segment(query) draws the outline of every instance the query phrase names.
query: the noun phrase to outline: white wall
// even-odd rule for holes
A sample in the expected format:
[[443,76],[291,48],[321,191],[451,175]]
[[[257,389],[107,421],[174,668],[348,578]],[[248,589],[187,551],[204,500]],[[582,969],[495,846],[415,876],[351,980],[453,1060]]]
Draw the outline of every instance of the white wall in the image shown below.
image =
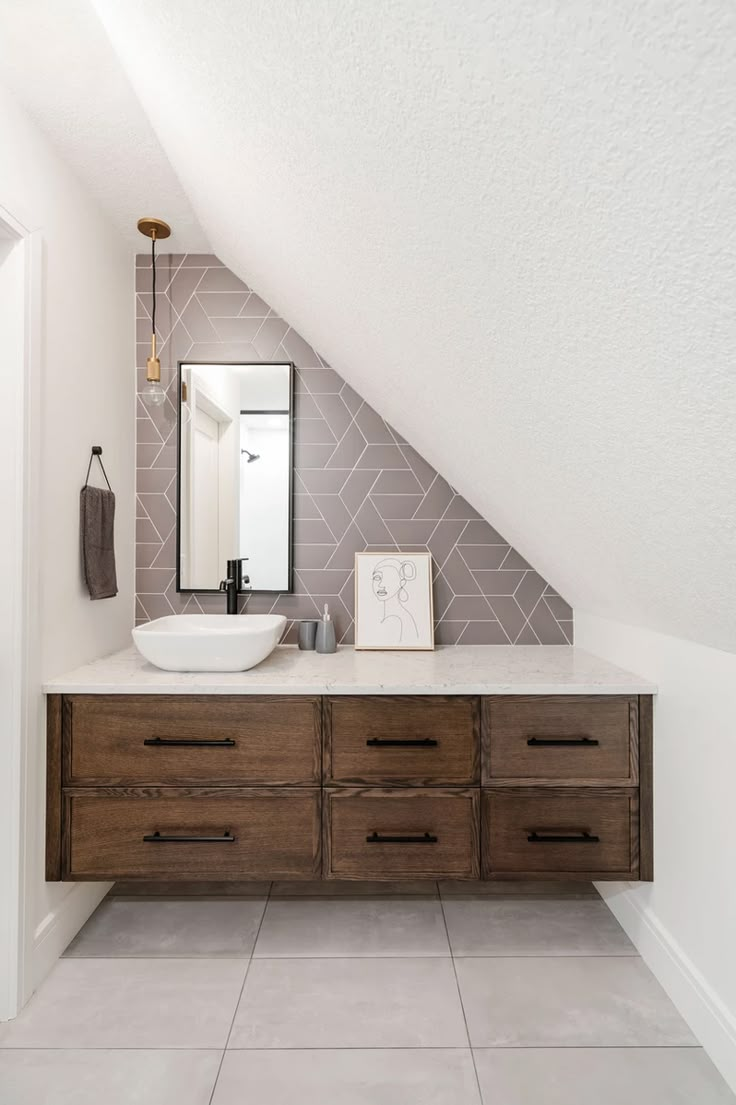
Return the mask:
[[[129,308],[133,291],[133,259],[117,232],[112,229],[43,136],[4,91],[0,90],[0,204],[30,232],[36,230],[42,239],[41,338],[41,411],[32,450],[34,462],[39,459],[40,513],[37,548],[41,572],[37,584],[41,644],[35,684],[127,644],[133,618],[134,548],[134,338]],[[40,692],[35,696],[39,711],[31,734],[28,845],[30,922],[37,947],[32,970],[38,980],[99,898],[100,888],[44,883],[44,734]],[[116,552],[119,593],[116,598],[92,603],[81,582],[78,533],[79,495],[92,443],[103,445],[105,466],[117,498]]]
[[575,611],[576,644],[654,681],[660,689],[655,704],[655,878],[653,884],[628,885],[600,884],[601,892],[722,1072],[736,1091],[736,799],[736,655]]

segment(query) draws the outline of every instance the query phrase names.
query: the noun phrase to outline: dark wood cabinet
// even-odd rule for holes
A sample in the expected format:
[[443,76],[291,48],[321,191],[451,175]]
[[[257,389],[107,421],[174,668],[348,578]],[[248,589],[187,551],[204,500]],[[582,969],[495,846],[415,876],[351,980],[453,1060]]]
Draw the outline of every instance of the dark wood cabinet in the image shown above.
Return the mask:
[[48,880],[213,880],[281,879],[652,879],[652,696],[384,696],[110,695],[49,695],[48,703],[46,871]]

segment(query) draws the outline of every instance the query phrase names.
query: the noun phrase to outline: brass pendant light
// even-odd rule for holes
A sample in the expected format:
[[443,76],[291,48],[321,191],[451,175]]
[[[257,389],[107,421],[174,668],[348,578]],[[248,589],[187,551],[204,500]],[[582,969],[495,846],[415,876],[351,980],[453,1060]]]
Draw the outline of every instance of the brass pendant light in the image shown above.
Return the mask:
[[152,291],[152,306],[151,313],[152,323],[151,354],[147,360],[147,385],[141,394],[142,399],[146,406],[153,408],[162,406],[165,401],[165,392],[161,384],[161,367],[157,352],[156,317],[156,241],[168,238],[172,232],[170,226],[162,220],[148,217],[140,219],[137,224],[139,232],[151,239]]

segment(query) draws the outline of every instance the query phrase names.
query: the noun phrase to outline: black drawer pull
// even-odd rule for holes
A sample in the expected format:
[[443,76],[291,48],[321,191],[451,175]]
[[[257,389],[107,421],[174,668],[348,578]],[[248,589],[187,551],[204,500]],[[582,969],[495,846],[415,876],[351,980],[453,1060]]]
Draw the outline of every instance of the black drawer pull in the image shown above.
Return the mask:
[[527,841],[534,844],[553,843],[600,843],[600,837],[583,830],[576,832],[565,834],[561,834],[553,832],[548,832],[544,830],[532,830],[527,837]]
[[218,836],[206,835],[201,836],[189,835],[177,835],[163,834],[157,831],[152,834],[146,835],[142,838],[144,842],[157,843],[200,843],[213,844],[234,843],[236,839],[228,830],[223,834]]
[[428,832],[420,835],[385,835],[374,832],[366,837],[366,843],[373,843],[406,844],[434,844],[438,843],[438,837]]
[[599,745],[599,740],[584,736],[583,737],[567,738],[548,738],[532,737],[527,740],[527,745],[531,747],[591,747]]
[[438,741],[430,738],[416,739],[388,739],[372,738],[366,740],[366,745],[370,747],[438,747]]
[[145,746],[164,747],[236,747],[236,741],[230,738],[216,739],[184,739],[155,737],[144,739],[143,743]]

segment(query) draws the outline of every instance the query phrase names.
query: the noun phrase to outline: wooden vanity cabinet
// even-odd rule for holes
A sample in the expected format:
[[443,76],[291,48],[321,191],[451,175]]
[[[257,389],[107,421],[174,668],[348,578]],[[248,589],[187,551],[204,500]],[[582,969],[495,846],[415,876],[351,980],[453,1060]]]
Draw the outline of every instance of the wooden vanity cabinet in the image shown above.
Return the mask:
[[201,881],[264,879],[652,879],[652,696],[351,696],[119,695],[49,695],[47,762],[47,880]]

